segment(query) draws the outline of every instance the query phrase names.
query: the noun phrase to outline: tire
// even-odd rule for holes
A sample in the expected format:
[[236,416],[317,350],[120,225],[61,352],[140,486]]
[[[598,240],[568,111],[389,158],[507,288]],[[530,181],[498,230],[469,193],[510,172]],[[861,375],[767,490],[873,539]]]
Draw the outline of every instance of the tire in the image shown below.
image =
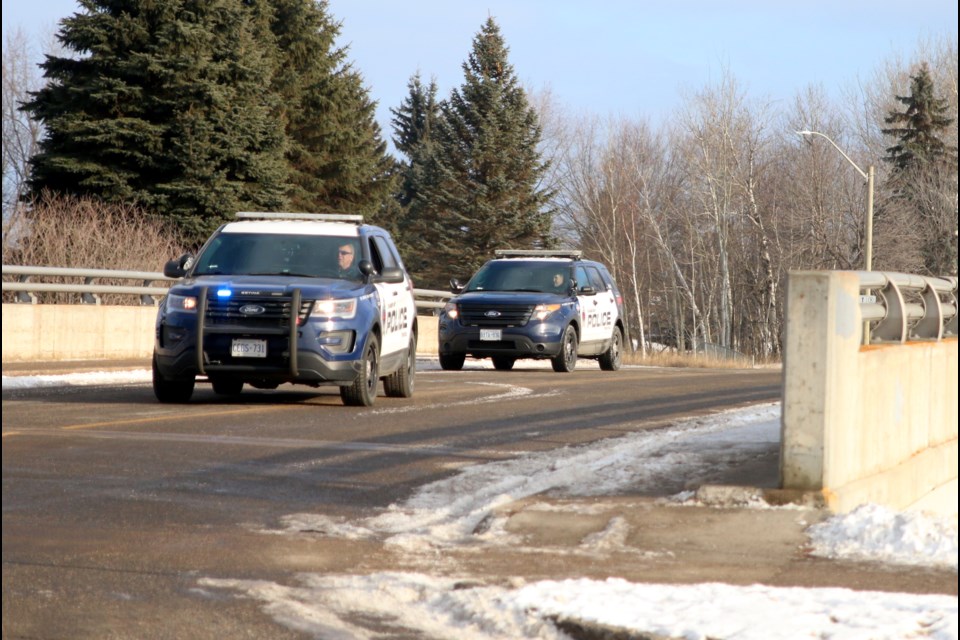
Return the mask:
[[465,361],[466,354],[462,353],[445,354],[441,353],[439,356],[440,367],[444,370],[461,370]]
[[212,385],[214,393],[225,396],[235,396],[240,395],[244,384],[242,380],[227,378],[211,378],[210,381]]
[[350,386],[340,386],[340,393],[342,401],[346,406],[373,406],[376,398],[377,388],[379,381],[379,345],[376,336],[370,335],[363,353],[361,370],[356,380]]
[[492,359],[495,370],[507,371],[512,369],[515,363],[516,358],[508,356],[494,356]]
[[152,365],[152,377],[154,394],[158,401],[162,403],[185,403],[189,401],[194,391],[195,381],[193,377],[181,380],[171,380],[164,377],[160,372],[157,364],[156,355],[154,355]]
[[385,393],[388,397],[405,398],[413,397],[416,366],[416,338],[412,336],[408,346],[407,357],[405,362],[400,369],[384,378],[384,387]]
[[621,328],[615,327],[610,346],[607,351],[601,354],[598,360],[601,369],[605,371],[616,371],[620,369],[622,360],[622,354],[623,338]]
[[572,325],[568,325],[564,332],[563,336],[561,349],[559,354],[550,360],[555,372],[560,372],[564,373],[571,372],[575,369],[577,361],[578,341],[576,330]]

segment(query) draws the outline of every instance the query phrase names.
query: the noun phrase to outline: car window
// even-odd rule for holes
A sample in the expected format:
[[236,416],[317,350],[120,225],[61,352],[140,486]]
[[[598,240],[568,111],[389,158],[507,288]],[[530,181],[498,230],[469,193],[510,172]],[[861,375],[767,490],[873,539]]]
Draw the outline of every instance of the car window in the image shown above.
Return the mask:
[[[389,245],[385,239],[379,236],[375,236],[372,238],[376,252],[381,264],[385,268],[396,268],[399,266],[393,253],[390,249]],[[377,268],[378,272],[382,271],[382,268]]]
[[213,239],[198,258],[192,275],[213,275],[217,274],[236,275],[295,275],[313,277],[334,277],[337,269],[337,253],[339,245],[355,242],[355,239],[343,237],[283,234],[222,233]]
[[570,269],[567,264],[557,262],[509,260],[487,262],[464,287],[466,292],[477,291],[529,292],[556,293],[566,287],[559,288],[555,284],[556,275],[561,275],[563,281],[569,280]]
[[603,280],[598,269],[591,266],[586,268],[586,272],[589,279],[589,283],[596,291],[603,291],[607,290],[606,284]]

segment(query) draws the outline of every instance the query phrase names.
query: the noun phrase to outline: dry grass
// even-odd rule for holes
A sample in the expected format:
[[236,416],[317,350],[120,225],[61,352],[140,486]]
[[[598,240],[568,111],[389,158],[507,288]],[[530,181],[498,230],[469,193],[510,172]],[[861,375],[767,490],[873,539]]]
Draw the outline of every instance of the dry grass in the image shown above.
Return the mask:
[[[95,199],[47,195],[19,211],[20,215],[4,221],[3,246],[3,265],[13,265],[125,270],[159,272],[166,261],[183,253],[183,243],[173,225],[134,206],[103,203]],[[44,303],[76,303],[80,294],[42,293],[37,296]],[[101,295],[104,304],[130,304],[131,296]],[[135,286],[141,282],[123,279],[101,279],[98,284]],[[82,283],[81,278],[44,278],[43,282]],[[11,297],[4,293],[5,303]]]
[[733,369],[775,367],[780,365],[780,361],[759,362],[752,358],[746,356],[738,358],[723,358],[708,354],[687,352],[679,353],[675,351],[666,350],[655,352],[648,352],[645,356],[639,352],[624,354],[623,360],[625,364],[659,367],[692,368],[710,368]]

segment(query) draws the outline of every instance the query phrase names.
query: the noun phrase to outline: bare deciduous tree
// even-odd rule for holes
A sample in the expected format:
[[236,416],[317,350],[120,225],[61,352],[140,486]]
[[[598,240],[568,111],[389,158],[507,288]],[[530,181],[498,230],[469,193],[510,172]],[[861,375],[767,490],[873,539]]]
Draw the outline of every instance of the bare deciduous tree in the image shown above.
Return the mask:
[[29,170],[29,161],[37,150],[42,133],[42,126],[19,109],[22,102],[28,98],[28,92],[37,90],[43,84],[29,41],[21,28],[4,35],[2,58],[2,178],[3,243],[5,251],[7,243],[14,240],[22,206],[21,200]]
[[[183,243],[172,224],[133,206],[105,204],[95,199],[46,195],[38,201],[32,202],[24,215],[25,230],[16,246],[3,246],[3,264],[150,271],[160,271],[164,261],[184,253]],[[41,294],[44,302],[70,302],[69,294]],[[102,296],[104,303],[121,303],[130,300],[111,296]],[[126,280],[101,280],[101,284],[130,285]]]

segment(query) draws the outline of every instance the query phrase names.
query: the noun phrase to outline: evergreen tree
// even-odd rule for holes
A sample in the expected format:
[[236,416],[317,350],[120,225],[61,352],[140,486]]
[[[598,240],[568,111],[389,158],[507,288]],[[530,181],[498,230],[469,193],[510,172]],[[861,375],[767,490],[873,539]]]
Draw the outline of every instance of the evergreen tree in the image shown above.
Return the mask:
[[903,112],[893,111],[884,119],[887,124],[898,125],[881,131],[886,135],[897,138],[897,143],[887,149],[889,155],[884,159],[893,164],[896,172],[927,163],[955,160],[957,150],[946,146],[940,137],[954,120],[946,116],[949,112],[949,104],[947,100],[936,97],[934,83],[930,75],[928,65],[923,62],[916,76],[911,76],[911,91],[909,96],[896,96],[897,100],[907,108]]
[[418,72],[408,81],[408,94],[399,108],[391,108],[394,133],[393,140],[395,148],[406,157],[406,161],[398,161],[398,191],[395,195],[397,214],[391,228],[402,254],[408,256],[409,268],[420,263],[417,244],[413,229],[414,223],[419,217],[423,201],[416,197],[424,188],[425,175],[424,168],[426,160],[433,151],[432,133],[439,115],[436,81],[432,81],[425,87]]
[[403,207],[408,207],[413,202],[423,183],[423,166],[432,149],[432,133],[439,115],[439,104],[437,100],[437,86],[434,79],[425,87],[418,72],[408,81],[408,94],[399,108],[391,109],[394,132],[393,140],[395,148],[407,157],[407,162],[402,163],[400,192],[397,197]]
[[251,12],[242,0],[80,0],[82,11],[62,21],[58,38],[73,55],[69,57],[48,56],[42,66],[48,82],[24,107],[35,118],[43,121],[47,135],[33,160],[29,184],[34,196],[45,190],[140,205],[174,219],[190,241],[199,242],[222,221],[241,209],[271,209],[285,206],[288,168],[284,159],[285,139],[277,114],[277,97],[265,89],[273,76],[273,61],[255,39]]
[[887,183],[892,197],[881,205],[881,228],[899,221],[901,228],[914,230],[913,234],[919,242],[908,247],[902,246],[906,238],[895,244],[899,252],[909,254],[905,249],[911,249],[919,254],[922,264],[921,269],[932,276],[955,275],[957,271],[957,149],[944,143],[942,137],[953,122],[949,116],[949,101],[937,97],[928,66],[924,62],[915,76],[911,76],[910,95],[895,98],[906,107],[904,111],[891,111],[884,121],[893,127],[882,130],[884,134],[895,137],[898,142],[887,149],[888,156],[884,158],[894,166]]
[[374,221],[383,222],[383,212],[394,192],[394,160],[387,152],[375,115],[376,103],[370,100],[362,78],[347,62],[345,48],[337,48],[335,42],[341,27],[330,18],[327,1],[301,0],[271,0],[276,12],[270,27],[276,42],[279,65],[273,85],[283,104],[287,135],[290,142],[288,156],[295,185],[292,198],[294,207],[306,211],[326,211],[363,214]]
[[451,276],[468,277],[499,248],[526,248],[546,246],[549,242],[551,213],[546,207],[551,195],[540,187],[547,167],[538,150],[541,132],[538,120],[508,61],[508,50],[494,20],[490,17],[473,40],[472,50],[463,67],[465,79],[461,87],[453,91],[449,100],[442,102],[430,150],[422,159],[424,182],[422,190],[414,195],[414,206],[418,207],[418,215],[411,226],[418,243],[419,263],[410,266],[428,286],[440,286]]

